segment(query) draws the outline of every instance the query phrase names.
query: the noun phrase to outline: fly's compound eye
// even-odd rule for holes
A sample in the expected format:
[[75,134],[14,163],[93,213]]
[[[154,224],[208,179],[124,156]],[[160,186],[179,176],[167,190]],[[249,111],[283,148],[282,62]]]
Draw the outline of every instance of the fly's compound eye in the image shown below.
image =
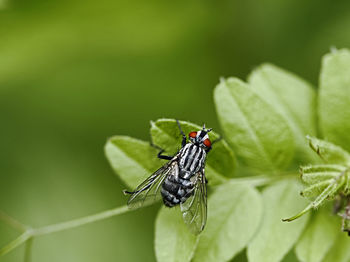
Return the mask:
[[203,144],[207,147],[211,147],[211,141],[209,139],[205,139],[203,142]]
[[196,138],[197,134],[197,132],[190,132],[189,135],[190,138]]

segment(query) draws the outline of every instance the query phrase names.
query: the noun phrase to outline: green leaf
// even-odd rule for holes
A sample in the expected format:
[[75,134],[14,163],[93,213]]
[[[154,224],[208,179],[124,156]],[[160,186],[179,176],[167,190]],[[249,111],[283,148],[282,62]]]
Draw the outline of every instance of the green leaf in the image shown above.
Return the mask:
[[164,161],[159,160],[157,157],[158,150],[150,146],[150,143],[129,137],[125,136],[115,136],[107,140],[105,147],[105,153],[108,160],[113,169],[116,173],[130,188],[134,188],[150,175],[153,172],[157,170],[160,166],[164,164]]
[[[347,184],[349,180],[349,173],[348,169],[344,168],[344,171],[339,171],[339,174],[335,178],[319,182],[308,187],[301,192],[302,195],[308,197],[315,197],[314,200],[301,211],[297,214],[292,217],[282,220],[285,221],[290,222],[302,216],[306,213],[312,209],[316,209],[323,204],[325,201],[334,199],[337,194],[343,194],[348,191]],[[323,165],[328,168],[330,167],[334,169],[339,167],[336,165]],[[317,168],[321,167],[319,164]]]
[[341,232],[336,236],[336,240],[333,246],[329,251],[323,261],[324,262],[349,262],[350,260],[350,237],[348,237],[346,233]]
[[325,180],[333,179],[340,175],[342,172],[346,171],[346,167],[345,166],[337,165],[326,164],[322,165],[312,165],[308,166],[300,167],[301,179],[304,183],[310,185],[321,182]]
[[[206,174],[211,185],[224,182],[226,178],[233,177],[236,164],[235,155],[224,140],[221,140],[214,144],[213,148],[207,157],[206,166]],[[151,132],[153,143],[166,150],[167,153],[173,155],[181,148],[182,137],[178,128],[176,121],[172,119],[160,119],[155,122],[151,122]],[[202,127],[185,121],[180,121],[181,127],[186,135],[192,131],[202,130]],[[209,134],[211,141],[219,138],[219,135],[212,131]]]
[[298,260],[295,254],[294,250],[292,250],[283,258],[282,262],[294,262],[298,261]]
[[259,227],[260,229],[254,238],[248,246],[248,257],[249,261],[253,262],[257,261],[262,262],[277,262],[282,260],[284,256],[288,253],[298,239],[304,228],[308,219],[306,216],[299,220],[292,223],[284,223],[280,220],[287,215],[294,213],[301,209],[306,203],[304,199],[298,196],[299,187],[294,180],[289,181],[283,181],[267,187],[263,192],[264,213],[263,214],[262,222]]
[[197,241],[197,236],[191,234],[186,226],[183,221],[181,211],[177,208],[170,208],[164,207],[160,209],[157,217],[155,225],[155,249],[156,257],[158,262],[183,262],[190,261],[194,253],[196,247]]
[[203,262],[208,261],[228,261],[244,248],[252,237],[258,226],[260,221],[262,210],[262,204],[260,195],[253,187],[242,185],[224,184],[218,188],[210,198],[208,205],[208,218],[207,225],[200,237],[194,260]]
[[334,242],[339,231],[340,224],[336,222],[340,220],[335,216],[330,214],[329,210],[324,210],[318,211],[311,219],[311,220],[299,241],[296,246],[295,251],[298,258],[301,262],[321,262],[324,257],[332,246]]
[[308,173],[302,174],[302,178],[303,182],[310,185],[325,181],[325,180],[334,179],[341,173],[337,172],[318,172],[316,173]]
[[324,56],[322,63],[322,67],[320,77],[319,104],[319,117],[320,127],[324,137],[328,140],[331,141],[349,151],[350,151],[350,120],[350,95],[350,51],[346,49],[334,51]]
[[346,195],[350,195],[350,174],[348,171],[346,174],[346,180],[344,190],[344,194]]
[[310,203],[301,211],[298,214],[286,219],[283,219],[283,221],[288,222],[290,222],[302,216],[312,209],[316,209],[320,206],[326,202],[324,201],[331,199],[336,195],[338,191],[345,183],[346,179],[345,180],[343,176],[342,178],[333,180],[327,187],[323,189],[323,190],[315,199],[315,200]]
[[263,99],[248,85],[238,79],[230,78],[222,81],[215,89],[214,96],[218,117],[225,134],[225,139],[233,148],[239,159],[245,166],[266,172],[268,170],[280,170],[288,166],[294,154],[294,143],[293,134],[289,126],[283,116],[279,113],[268,103]]
[[312,149],[327,163],[334,164],[346,164],[344,165],[350,164],[350,154],[346,151],[340,147],[329,142],[322,140],[318,139],[314,137],[307,136],[308,141],[309,139],[309,144]]
[[309,83],[289,72],[283,70],[271,64],[264,64],[252,72],[248,79],[249,83],[256,92],[271,106],[279,113],[284,116],[284,118],[293,131],[296,145],[296,151],[295,156],[297,164],[314,161],[315,157],[305,143],[305,135],[316,135],[316,93],[314,89]]
[[322,193],[329,185],[333,183],[334,179],[328,179],[314,184],[302,190],[300,193],[302,196],[311,199],[313,199]]

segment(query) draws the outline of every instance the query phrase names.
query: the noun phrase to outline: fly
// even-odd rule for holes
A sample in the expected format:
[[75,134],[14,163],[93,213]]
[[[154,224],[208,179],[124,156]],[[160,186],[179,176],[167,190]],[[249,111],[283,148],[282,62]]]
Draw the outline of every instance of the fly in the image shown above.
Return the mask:
[[178,119],[177,124],[182,137],[182,145],[180,150],[173,156],[163,155],[164,150],[160,150],[158,154],[158,158],[168,160],[168,162],[156,171],[138,186],[135,190],[131,192],[124,190],[124,193],[131,195],[128,201],[129,208],[134,209],[151,204],[161,199],[166,206],[170,208],[179,205],[185,222],[192,233],[198,234],[204,229],[207,218],[207,181],[205,175],[205,163],[206,157],[213,145],[218,139],[212,142],[210,140],[208,134],[212,129],[206,129],[204,124],[202,129],[198,131],[193,131],[188,134],[188,143],[186,136],[182,130]]

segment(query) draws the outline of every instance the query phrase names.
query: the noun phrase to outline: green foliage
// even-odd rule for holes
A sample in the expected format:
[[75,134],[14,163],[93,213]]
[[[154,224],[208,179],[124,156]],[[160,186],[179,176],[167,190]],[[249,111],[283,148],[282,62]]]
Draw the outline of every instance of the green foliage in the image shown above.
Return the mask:
[[[296,219],[303,215],[311,209],[315,209],[324,204],[326,200],[331,200],[338,196],[347,200],[350,189],[349,154],[341,148],[331,143],[314,138],[308,137],[310,142],[310,146],[323,160],[330,164],[318,165],[313,165],[300,168],[302,181],[308,186],[300,194],[313,200],[306,208],[296,215],[290,218],[283,220],[286,221],[291,221]],[[345,223],[347,223],[347,219],[344,219]]]
[[255,91],[279,113],[284,117],[293,132],[296,147],[295,158],[297,162],[305,163],[316,160],[314,156],[305,143],[305,134],[314,135],[317,133],[316,128],[316,91],[311,85],[302,79],[271,64],[264,64],[252,72],[248,79],[248,81]]
[[318,212],[311,217],[312,223],[307,227],[296,246],[295,251],[297,256],[301,262],[321,262],[324,257],[335,242],[339,230],[339,226],[338,219],[330,214],[329,215],[329,210],[322,210]]
[[283,181],[265,188],[262,194],[263,205],[263,212],[262,221],[259,227],[259,230],[249,245],[247,254],[249,261],[274,262],[281,261],[282,259],[294,245],[303,231],[308,220],[307,216],[293,224],[286,224],[281,222],[281,218],[298,210],[305,204],[305,200],[297,195],[299,189],[298,185],[290,181]]
[[350,65],[350,51],[345,49],[343,50],[335,51],[324,56],[322,63],[322,68],[320,76],[319,105],[318,111],[319,109],[320,128],[323,135],[326,139],[336,144],[341,146],[346,150],[350,151],[350,121],[346,121],[350,119],[350,75],[349,71]]
[[262,203],[260,195],[255,189],[249,186],[243,185],[224,184],[216,189],[210,198],[208,203],[209,215],[206,229],[200,236],[198,245],[194,259],[195,262],[200,261],[206,262],[215,261],[228,261],[244,248],[248,243],[248,241],[252,238],[258,227],[260,222],[262,211]]
[[226,140],[233,148],[242,164],[260,171],[270,171],[281,170],[289,165],[294,155],[294,143],[293,134],[291,129],[284,118],[250,86],[235,78],[229,78],[221,82],[215,89],[214,96],[218,117],[224,132]]
[[307,136],[308,141],[309,139],[309,144],[312,149],[316,152],[325,163],[340,164],[349,165],[350,163],[350,154],[339,146],[335,145],[332,143],[322,140],[318,139],[314,137]]
[[349,250],[350,243],[350,239],[346,234],[338,232],[337,236],[336,234],[336,239],[333,245],[325,257],[323,261],[324,262],[348,262],[350,259],[350,248]]
[[107,140],[105,147],[105,152],[106,156],[109,161],[111,166],[121,179],[131,188],[136,187],[143,179],[147,178],[148,174],[155,171],[161,164],[162,166],[162,161],[155,157],[159,151],[155,148],[151,147],[150,143],[136,139],[124,136],[115,136]]
[[[236,165],[236,161],[234,153],[224,140],[219,140],[215,145],[207,158],[206,169],[206,176],[210,179],[212,184],[216,184],[224,182],[228,178],[233,177]],[[180,149],[182,138],[175,120],[171,119],[160,119],[155,122],[151,122],[151,134],[153,143],[165,150],[168,154],[173,155]],[[181,127],[187,136],[192,130],[199,130],[203,127],[184,121],[180,121]],[[211,131],[209,134],[211,141],[218,139],[219,135],[215,131]]]
[[322,182],[326,180],[334,178],[339,175],[339,174],[345,170],[344,166],[338,165],[311,165],[313,166],[308,166],[300,167],[301,179],[306,185],[310,185],[315,184],[318,182]]
[[181,213],[179,208],[171,208],[162,207],[158,214],[155,225],[155,250],[157,261],[162,262],[168,262],[172,261],[175,262],[190,261],[193,256],[198,240],[197,236],[188,233],[188,229],[183,222]]
[[[350,182],[348,168],[350,156],[345,149],[350,132],[343,132],[344,114],[338,114],[338,126],[329,113],[329,92],[344,102],[332,102],[343,107],[349,96],[344,89],[341,96],[332,89],[346,88],[349,72],[347,64],[348,51],[340,51],[327,55],[324,61],[321,76],[321,85],[320,106],[317,107],[315,89],[305,81],[268,63],[259,67],[249,76],[247,84],[236,78],[222,79],[213,92],[217,113],[223,132],[224,139],[215,144],[208,157],[206,168],[209,183],[208,220],[205,230],[197,238],[189,233],[181,219],[180,211],[176,209],[170,210],[162,208],[157,218],[155,248],[158,261],[228,261],[246,247],[248,261],[276,262],[280,261],[294,249],[298,259],[303,262],[319,262],[325,260],[334,252],[336,243],[345,244],[336,240],[340,220],[325,209],[312,215],[311,220],[306,212],[322,205],[328,200],[348,194]],[[139,172],[156,168],[156,162],[150,160],[151,154],[156,152],[148,144],[134,140],[130,147],[137,155],[129,153],[119,140],[111,138],[106,147],[107,156],[118,174],[130,185],[136,177],[140,178]],[[180,148],[182,138],[174,119],[161,119],[151,123],[151,141],[171,155],[175,154]],[[301,179],[304,185],[301,195],[312,201],[307,205],[307,200],[299,195],[300,187],[295,179],[277,181],[272,179],[295,167],[301,163],[308,165],[300,167]],[[246,180],[237,176],[252,176],[261,173],[271,176],[271,180],[261,180],[268,186],[262,190],[262,195],[253,187],[243,184]],[[325,136],[339,145],[313,137],[318,134],[317,117],[321,118],[321,130]],[[186,134],[202,127],[182,120],[181,125]],[[292,223],[283,223],[280,219],[301,210],[306,205],[303,211],[286,221],[291,221],[305,214],[304,217]],[[209,135],[213,141],[220,136],[212,131]],[[130,164],[135,162],[143,168],[131,169]],[[340,66],[340,81],[334,67]],[[338,260],[349,257],[346,252]],[[240,168],[236,169],[236,154]],[[339,113],[348,110],[338,108]],[[306,137],[310,143],[308,148]],[[349,221],[343,218],[343,223]],[[124,157],[119,159],[118,154]]]
[[346,171],[346,167],[339,165],[313,165],[315,166],[300,167],[301,176],[301,180],[305,183],[306,187],[301,191],[301,195],[312,199],[318,196],[328,187],[332,184],[337,183],[345,183],[347,179]]
[[[350,155],[347,151],[350,147],[349,103],[350,67],[350,54],[346,49],[325,55],[320,79],[321,83],[318,108],[316,104],[316,92],[307,82],[272,65],[262,65],[251,74],[247,84],[236,78],[222,79],[214,91],[214,98],[218,116],[223,132],[223,139],[214,144],[213,149],[208,155],[206,169],[208,180],[208,220],[204,231],[198,236],[192,235],[185,225],[179,208],[160,208],[155,225],[155,252],[158,261],[229,261],[244,249],[249,262],[278,262],[284,259],[291,260],[295,256],[303,262],[349,261],[349,239],[338,235],[340,219],[331,215],[329,209],[322,209],[311,216],[306,212],[320,207],[329,200],[336,200],[336,210],[341,217],[344,231],[350,230]],[[116,136],[109,139],[105,147],[105,153],[113,169],[127,186],[133,188],[166,162],[155,157],[159,151],[156,147],[162,148],[170,155],[174,155],[180,148],[182,138],[174,119],[160,119],[151,123],[151,143],[124,136]],[[0,254],[7,252],[32,237],[59,231],[89,223],[127,212],[126,206],[84,218],[28,231],[30,235],[21,236],[0,250]],[[300,186],[297,180],[284,173],[301,163],[308,164],[300,168],[301,178],[304,188],[299,196]],[[191,131],[202,129],[198,125],[180,120],[183,131],[187,134]],[[317,118],[321,119],[319,127],[325,139],[307,136],[311,150],[307,151],[305,135],[318,135]],[[304,208],[300,213],[283,221],[291,221],[306,215],[293,223],[283,223],[281,219]],[[213,142],[221,136],[215,130],[208,135]],[[259,171],[264,177],[255,177]],[[317,155],[321,158],[314,160]]]

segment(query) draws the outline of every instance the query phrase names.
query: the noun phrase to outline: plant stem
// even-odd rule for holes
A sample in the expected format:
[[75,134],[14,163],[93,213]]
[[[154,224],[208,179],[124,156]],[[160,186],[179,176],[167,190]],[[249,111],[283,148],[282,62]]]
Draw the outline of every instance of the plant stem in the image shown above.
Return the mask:
[[94,222],[105,219],[131,211],[127,206],[123,206],[104,211],[103,212],[88,216],[68,221],[39,228],[33,230],[33,236],[37,236],[49,234],[69,229],[77,227]]
[[28,229],[28,230],[21,234],[21,235],[11,242],[4,247],[0,249],[0,256],[1,256],[11,251],[25,242],[30,238],[32,237],[32,233],[30,229]]
[[[125,213],[132,210],[126,206],[123,206],[108,210],[95,214],[80,218],[60,223],[32,229],[18,222],[12,218],[1,212],[0,213],[0,219],[11,225],[19,230],[24,231],[24,233],[4,247],[0,251],[0,256],[5,254],[9,252],[25,242],[29,241],[26,246],[25,261],[30,261],[31,245],[34,237],[39,236],[45,235],[70,229],[105,219]],[[231,179],[226,182],[231,183],[241,183],[248,184],[254,186],[260,186],[268,184],[277,181],[285,179],[295,178],[298,175],[295,173],[290,173],[288,174],[271,176],[267,175],[256,176]]]
[[11,226],[21,232],[25,232],[29,227],[19,222],[10,216],[0,210],[0,220],[4,221],[7,224]]
[[[0,249],[0,256],[1,256],[11,251],[22,244],[29,240],[31,242],[34,237],[53,233],[73,228],[81,226],[98,221],[102,220],[131,211],[127,206],[123,206],[104,211],[99,213],[84,217],[60,223],[42,227],[38,228],[27,228],[21,235],[11,242],[4,247]],[[31,243],[28,243],[26,250],[25,261],[29,261],[30,255]]]

